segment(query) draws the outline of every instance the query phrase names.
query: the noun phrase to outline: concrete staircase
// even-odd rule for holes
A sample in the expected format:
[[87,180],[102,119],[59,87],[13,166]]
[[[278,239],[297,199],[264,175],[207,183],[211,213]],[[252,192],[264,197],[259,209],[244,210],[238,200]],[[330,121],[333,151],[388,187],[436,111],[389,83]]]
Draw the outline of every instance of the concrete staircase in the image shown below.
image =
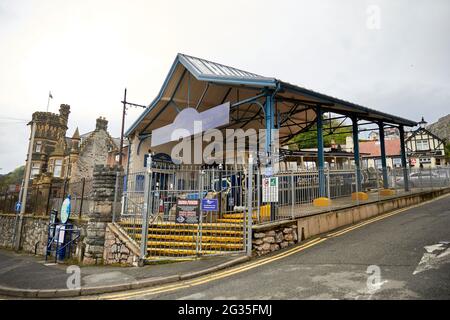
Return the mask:
[[[215,222],[211,222],[200,224],[181,224],[173,222],[155,222],[150,224],[148,229],[147,246],[148,259],[171,258],[179,258],[196,256],[201,255],[217,255],[241,252],[245,250],[244,229],[244,218],[247,213],[231,213],[223,214]],[[123,220],[119,223],[132,239],[139,243],[141,242],[142,224],[141,222]],[[260,219],[264,221],[268,217],[270,217],[270,205],[260,207]],[[257,212],[254,211],[252,219],[257,222]]]
[[[243,222],[234,222],[235,219],[222,219],[222,222],[195,224],[180,224],[172,222],[160,222],[149,225],[147,243],[148,259],[168,257],[174,258],[179,257],[187,257],[201,255],[213,255],[239,252],[244,250],[244,226]],[[131,237],[139,243],[141,242],[141,234],[142,224],[137,224],[133,222],[124,221],[119,224]]]

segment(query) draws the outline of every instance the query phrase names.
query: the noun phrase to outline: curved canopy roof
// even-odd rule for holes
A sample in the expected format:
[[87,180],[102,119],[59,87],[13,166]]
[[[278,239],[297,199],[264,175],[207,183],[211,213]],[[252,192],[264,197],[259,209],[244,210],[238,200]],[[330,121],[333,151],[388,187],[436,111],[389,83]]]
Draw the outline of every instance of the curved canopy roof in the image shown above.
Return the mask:
[[127,131],[125,135],[137,134],[141,136],[148,136],[153,130],[167,125],[173,122],[177,114],[186,107],[195,108],[199,113],[228,101],[231,103],[230,124],[225,128],[263,129],[265,125],[264,114],[261,107],[265,101],[265,92],[269,91],[273,93],[276,102],[275,109],[275,124],[279,129],[280,142],[283,143],[313,124],[316,118],[315,107],[320,105],[325,111],[374,122],[381,121],[388,124],[396,125],[415,126],[416,122],[372,109],[320,93],[273,78],[259,75],[228,66],[183,54],[178,54],[158,95]]

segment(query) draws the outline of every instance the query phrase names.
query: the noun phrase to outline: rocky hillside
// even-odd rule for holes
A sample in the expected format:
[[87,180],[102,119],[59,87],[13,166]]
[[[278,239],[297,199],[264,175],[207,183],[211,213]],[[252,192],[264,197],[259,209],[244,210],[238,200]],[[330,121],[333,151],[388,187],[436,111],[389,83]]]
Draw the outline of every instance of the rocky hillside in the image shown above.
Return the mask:
[[436,122],[428,126],[427,125],[427,129],[431,131],[432,133],[436,135],[442,139],[444,139],[448,142],[450,142],[450,114],[446,115],[447,116],[442,117]]

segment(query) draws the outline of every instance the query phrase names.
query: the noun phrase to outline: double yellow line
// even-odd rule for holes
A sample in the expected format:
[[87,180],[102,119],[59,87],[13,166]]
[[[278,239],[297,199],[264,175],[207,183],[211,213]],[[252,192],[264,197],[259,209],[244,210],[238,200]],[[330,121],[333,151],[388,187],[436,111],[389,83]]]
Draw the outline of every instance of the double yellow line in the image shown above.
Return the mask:
[[259,259],[255,261],[241,266],[207,275],[199,278],[153,288],[130,292],[99,296],[98,299],[109,299],[120,300],[147,295],[153,295],[196,286],[220,279],[258,267],[292,255],[323,242],[330,238],[336,237],[351,231],[369,224],[389,217],[414,208],[421,206],[428,203],[442,198],[448,196],[448,194],[423,203],[391,212],[356,224],[338,231],[329,233],[321,237],[316,238],[293,248],[282,252],[276,255],[265,258]]
[[199,285],[233,275],[234,274],[249,270],[254,268],[277,260],[299,252],[303,250],[326,240],[325,238],[317,238],[315,239],[296,247],[273,256],[261,259],[251,263],[246,264],[242,266],[222,271],[205,276],[196,279],[184,281],[182,282],[164,286],[126,293],[122,293],[98,297],[100,299],[115,299],[120,300],[134,297],[142,295],[146,295],[162,293],[195,286]]

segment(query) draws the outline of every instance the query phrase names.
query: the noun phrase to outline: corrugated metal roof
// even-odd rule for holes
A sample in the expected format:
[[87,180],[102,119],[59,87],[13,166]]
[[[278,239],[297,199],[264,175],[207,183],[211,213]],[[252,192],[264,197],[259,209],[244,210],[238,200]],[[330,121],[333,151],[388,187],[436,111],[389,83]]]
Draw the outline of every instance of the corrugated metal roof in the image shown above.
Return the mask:
[[234,82],[238,81],[259,84],[265,84],[271,86],[275,85],[276,81],[276,78],[267,77],[221,64],[203,59],[179,53],[178,56],[179,61],[192,73],[200,80],[223,80],[223,82]]
[[[352,112],[358,111],[366,114],[367,118],[371,117],[375,117],[391,122],[408,126],[416,126],[417,122],[397,116],[380,111],[338,98],[324,94],[318,92],[313,90],[309,89],[296,85],[285,82],[281,82],[282,87],[287,90],[295,91],[305,95],[308,95],[314,98],[319,99],[346,107],[350,108]],[[336,110],[336,113],[339,113],[339,110]]]
[[179,53],[176,58],[166,79],[158,95],[148,107],[126,132],[127,136],[133,132],[145,117],[157,104],[161,99],[179,63],[187,69],[197,80],[234,86],[247,86],[257,88],[275,88],[279,87],[283,90],[315,99],[324,103],[330,103],[334,105],[327,108],[337,113],[344,112],[355,114],[361,119],[382,120],[389,122],[410,126],[415,126],[417,122],[383,112],[372,109],[347,101],[326,95],[306,88],[281,81],[271,77],[267,77],[203,59]]

